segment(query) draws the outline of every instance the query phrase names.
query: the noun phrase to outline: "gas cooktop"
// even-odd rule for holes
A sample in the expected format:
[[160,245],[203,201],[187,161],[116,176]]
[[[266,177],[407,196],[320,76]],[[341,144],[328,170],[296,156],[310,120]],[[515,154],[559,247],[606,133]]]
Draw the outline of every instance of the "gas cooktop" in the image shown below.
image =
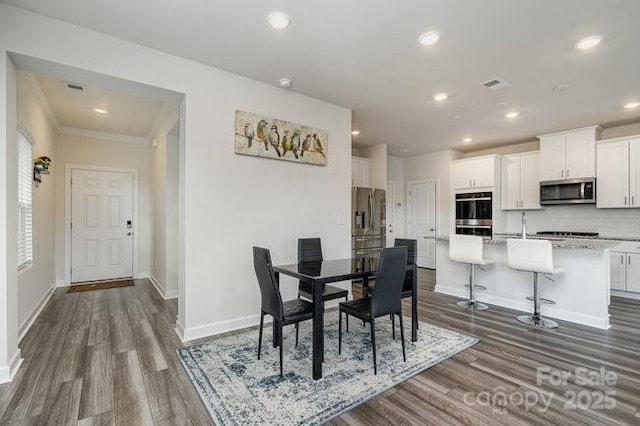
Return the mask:
[[599,233],[595,232],[586,232],[564,231],[539,231],[536,235],[543,236],[553,236],[572,237],[591,238],[595,238],[599,236]]

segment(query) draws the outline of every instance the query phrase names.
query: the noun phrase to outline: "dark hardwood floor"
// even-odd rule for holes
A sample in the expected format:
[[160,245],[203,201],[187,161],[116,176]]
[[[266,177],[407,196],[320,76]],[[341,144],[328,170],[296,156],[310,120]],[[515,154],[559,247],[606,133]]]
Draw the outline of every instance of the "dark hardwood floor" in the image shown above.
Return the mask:
[[[331,425],[400,424],[518,424],[583,425],[640,424],[640,302],[614,298],[611,305],[613,329],[602,331],[563,322],[557,331],[541,331],[528,328],[515,321],[516,311],[491,306],[490,311],[470,313],[454,305],[458,299],[433,293],[434,271],[419,270],[419,316],[421,320],[479,337],[478,344],[332,421]],[[0,386],[0,425],[63,425],[211,424],[206,411],[175,355],[175,349],[181,345],[173,330],[177,306],[176,300],[163,301],[148,281],[141,280],[133,287],[68,294],[58,290],[20,345],[25,360],[14,382]],[[616,384],[599,386],[590,375],[602,372]],[[550,384],[549,374],[556,378],[567,372],[566,384]],[[577,408],[565,407],[575,401]],[[585,385],[586,377],[593,381]]]

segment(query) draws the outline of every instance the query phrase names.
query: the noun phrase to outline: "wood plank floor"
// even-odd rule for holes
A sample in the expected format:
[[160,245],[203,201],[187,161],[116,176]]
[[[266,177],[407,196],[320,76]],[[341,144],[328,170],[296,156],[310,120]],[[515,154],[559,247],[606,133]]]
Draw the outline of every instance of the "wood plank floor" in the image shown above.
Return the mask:
[[[640,302],[614,298],[612,308],[612,330],[602,331],[563,322],[557,331],[532,330],[519,324],[515,319],[517,312],[492,306],[488,312],[471,313],[460,309],[453,303],[459,299],[433,293],[435,274],[429,270],[419,270],[419,316],[421,320],[479,337],[480,342],[472,348],[430,369],[332,421],[332,425],[423,424],[585,425],[640,424]],[[58,290],[20,344],[25,359],[14,382],[0,386],[0,425],[124,425],[155,424],[160,425],[211,424],[207,412],[174,353],[181,344],[174,331],[177,302],[162,300],[148,281],[139,279],[133,287],[69,294]],[[583,385],[584,375],[601,369],[617,375],[614,386]],[[566,384],[554,385],[546,377],[538,382],[540,367],[569,374]],[[606,390],[614,392],[615,408],[594,410],[594,404],[612,402],[601,398]],[[579,408],[567,408],[575,394]]]

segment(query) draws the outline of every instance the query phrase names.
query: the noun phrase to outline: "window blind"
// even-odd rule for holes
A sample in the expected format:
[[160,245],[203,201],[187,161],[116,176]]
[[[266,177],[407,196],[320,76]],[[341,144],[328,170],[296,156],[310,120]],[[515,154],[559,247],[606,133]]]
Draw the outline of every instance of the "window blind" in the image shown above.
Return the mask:
[[18,231],[17,252],[18,270],[23,270],[31,266],[33,259],[33,228],[32,217],[33,213],[32,196],[33,179],[32,178],[32,145],[28,138],[20,131],[18,133]]

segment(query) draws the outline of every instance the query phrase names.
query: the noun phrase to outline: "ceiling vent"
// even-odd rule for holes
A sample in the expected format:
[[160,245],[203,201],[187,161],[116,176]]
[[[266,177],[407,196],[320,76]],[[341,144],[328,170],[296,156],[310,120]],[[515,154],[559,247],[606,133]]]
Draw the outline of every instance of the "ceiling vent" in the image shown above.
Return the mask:
[[501,79],[497,78],[492,79],[482,83],[482,85],[492,90],[497,90],[509,86],[509,83]]
[[67,92],[74,94],[85,94],[86,92],[86,86],[85,86],[81,84],[69,81],[64,82]]

